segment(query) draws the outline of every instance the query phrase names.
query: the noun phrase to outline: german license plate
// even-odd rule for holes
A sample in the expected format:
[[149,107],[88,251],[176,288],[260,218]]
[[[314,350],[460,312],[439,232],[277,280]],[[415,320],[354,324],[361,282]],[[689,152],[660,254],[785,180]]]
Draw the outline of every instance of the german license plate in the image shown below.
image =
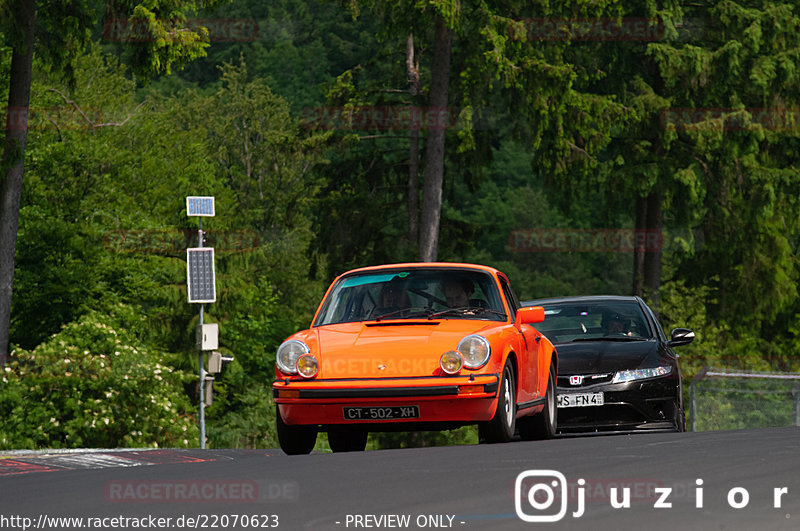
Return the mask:
[[345,420],[383,420],[398,419],[419,418],[419,408],[416,404],[411,406],[363,407],[343,407],[343,415]]
[[604,396],[603,392],[596,392],[594,393],[579,393],[561,394],[557,395],[557,407],[561,408],[576,407],[599,406],[604,405]]

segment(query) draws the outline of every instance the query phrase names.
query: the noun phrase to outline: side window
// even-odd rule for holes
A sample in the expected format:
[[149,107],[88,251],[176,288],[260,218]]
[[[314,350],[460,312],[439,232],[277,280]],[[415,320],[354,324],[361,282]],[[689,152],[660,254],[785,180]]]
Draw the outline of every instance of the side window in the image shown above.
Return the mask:
[[510,319],[514,320],[515,318],[517,309],[520,307],[520,303],[514,294],[509,285],[505,280],[501,278],[500,280],[502,289],[505,297],[507,300],[512,314]]

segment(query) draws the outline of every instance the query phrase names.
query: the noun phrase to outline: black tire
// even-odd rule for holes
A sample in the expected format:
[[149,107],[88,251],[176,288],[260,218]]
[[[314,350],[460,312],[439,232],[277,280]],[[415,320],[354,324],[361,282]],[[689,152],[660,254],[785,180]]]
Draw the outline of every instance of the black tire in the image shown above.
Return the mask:
[[479,438],[480,442],[489,443],[495,443],[508,442],[512,440],[515,434],[516,426],[516,393],[514,375],[510,360],[507,360],[504,368],[499,391],[499,397],[496,410],[494,416],[490,421],[479,424]]
[[317,437],[316,426],[305,425],[297,426],[291,426],[284,423],[278,406],[276,406],[276,429],[280,446],[283,451],[288,455],[300,455],[309,454],[315,446]]
[[344,452],[364,451],[366,447],[368,432],[360,428],[345,426],[330,426],[328,430],[328,439],[331,450],[335,453]]
[[520,438],[526,441],[548,439],[554,437],[557,429],[556,384],[555,386],[556,379],[555,368],[551,364],[545,398],[545,406],[541,412],[533,416],[520,418],[518,422],[518,427]]

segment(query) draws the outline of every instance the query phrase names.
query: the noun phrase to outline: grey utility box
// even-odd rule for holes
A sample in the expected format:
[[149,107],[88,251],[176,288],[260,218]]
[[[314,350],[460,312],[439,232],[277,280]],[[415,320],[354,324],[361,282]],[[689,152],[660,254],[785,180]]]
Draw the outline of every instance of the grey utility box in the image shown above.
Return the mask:
[[197,329],[197,349],[204,351],[211,351],[219,348],[219,344],[218,339],[219,335],[218,324],[212,323],[208,324],[199,325]]

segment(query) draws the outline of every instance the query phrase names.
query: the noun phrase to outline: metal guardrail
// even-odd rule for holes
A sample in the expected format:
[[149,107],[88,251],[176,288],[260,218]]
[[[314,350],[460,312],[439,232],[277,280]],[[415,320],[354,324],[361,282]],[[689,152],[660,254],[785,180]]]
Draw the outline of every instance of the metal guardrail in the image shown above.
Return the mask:
[[[691,381],[689,392],[690,396],[690,431],[696,431],[696,385],[702,380],[706,378],[735,378],[756,379],[779,380],[795,380],[797,383],[791,391],[786,392],[792,395],[793,405],[793,426],[800,427],[800,373],[785,373],[741,371],[731,370],[718,370],[708,367],[703,367]],[[734,390],[725,390],[729,392],[737,392]]]

